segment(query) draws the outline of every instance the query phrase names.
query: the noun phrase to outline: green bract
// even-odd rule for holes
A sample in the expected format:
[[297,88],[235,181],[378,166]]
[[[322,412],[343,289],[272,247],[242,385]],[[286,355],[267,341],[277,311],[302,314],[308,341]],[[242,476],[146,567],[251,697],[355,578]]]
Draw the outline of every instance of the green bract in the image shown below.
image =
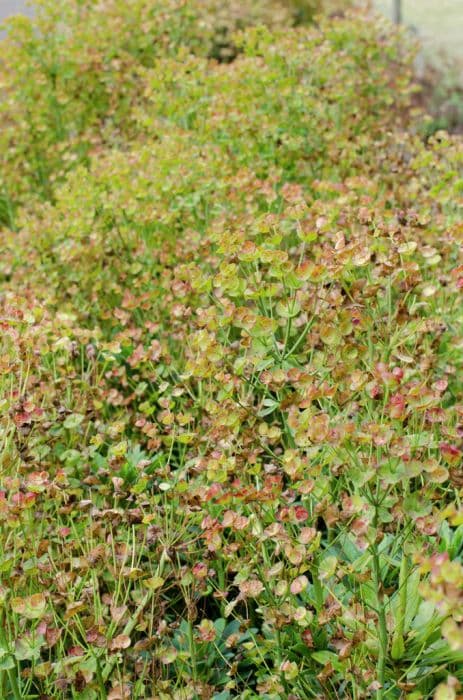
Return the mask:
[[385,22],[338,2],[97,1],[39,2],[36,20],[14,19],[0,48],[1,373],[0,570],[0,694],[2,698],[245,698],[457,699],[463,682],[462,324],[463,154],[461,138],[440,132],[423,142],[420,114],[413,110],[412,55],[403,36]]

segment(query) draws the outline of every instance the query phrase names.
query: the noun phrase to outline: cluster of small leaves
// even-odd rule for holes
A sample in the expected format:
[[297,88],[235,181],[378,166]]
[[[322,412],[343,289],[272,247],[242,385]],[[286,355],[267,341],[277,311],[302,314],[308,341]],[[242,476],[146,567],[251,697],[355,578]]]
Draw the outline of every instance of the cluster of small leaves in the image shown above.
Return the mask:
[[423,143],[418,115],[411,113],[411,57],[399,32],[360,11],[331,14],[344,3],[329,2],[314,24],[304,25],[323,4],[264,0],[252,2],[114,0],[45,2],[35,20],[14,20],[2,46],[1,161],[0,360],[0,536],[0,694],[2,698],[216,698],[352,698],[457,700],[463,684],[463,313],[463,150],[461,140],[440,133]]
[[[2,72],[0,114],[2,120],[0,186],[2,218],[8,222],[15,204],[35,196],[52,198],[55,185],[79,162],[87,163],[92,156],[103,148],[125,144],[131,136],[131,110],[142,99],[143,83],[139,76],[145,68],[153,68],[160,57],[177,56],[180,49],[228,63],[240,52],[233,33],[245,27],[263,24],[271,28],[287,28],[312,18],[322,3],[318,0],[214,0],[148,0],[66,1],[58,4],[51,0],[35,0],[35,21],[19,16],[9,21],[9,34],[0,47],[0,63]],[[336,0],[331,0],[330,10],[336,9]]]

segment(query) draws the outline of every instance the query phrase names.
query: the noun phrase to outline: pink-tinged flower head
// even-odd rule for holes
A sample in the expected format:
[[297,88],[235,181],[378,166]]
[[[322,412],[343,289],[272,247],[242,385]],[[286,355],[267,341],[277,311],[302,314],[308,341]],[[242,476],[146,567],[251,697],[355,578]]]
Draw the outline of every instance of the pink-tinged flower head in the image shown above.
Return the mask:
[[460,462],[461,458],[461,450],[454,445],[444,442],[440,444],[439,448],[442,456],[447,463],[454,466]]

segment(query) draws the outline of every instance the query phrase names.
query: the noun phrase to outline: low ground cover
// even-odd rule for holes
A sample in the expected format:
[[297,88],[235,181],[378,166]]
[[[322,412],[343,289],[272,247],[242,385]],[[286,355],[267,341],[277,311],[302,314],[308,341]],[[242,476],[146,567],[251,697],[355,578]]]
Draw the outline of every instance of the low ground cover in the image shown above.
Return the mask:
[[0,695],[6,698],[339,698],[458,698],[463,677],[462,347],[462,140],[441,131],[427,138],[426,119],[415,111],[411,59],[403,36],[388,23],[332,3],[222,3],[66,0],[58,12],[54,3],[41,2],[37,20],[16,19],[2,45],[1,158],[1,489],[0,493],[1,565]]

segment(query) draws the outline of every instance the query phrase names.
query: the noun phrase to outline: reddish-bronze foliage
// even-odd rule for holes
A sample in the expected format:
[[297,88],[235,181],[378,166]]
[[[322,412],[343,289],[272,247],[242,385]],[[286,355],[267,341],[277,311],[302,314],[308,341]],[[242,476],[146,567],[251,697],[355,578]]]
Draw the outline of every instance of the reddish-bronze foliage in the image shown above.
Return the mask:
[[462,141],[441,132],[423,141],[420,116],[410,109],[413,86],[409,51],[394,28],[360,11],[337,12],[333,2],[310,25],[314,2],[117,1],[45,3],[37,21],[15,20],[2,47],[0,202],[2,253],[0,264],[1,471],[0,475],[1,581],[0,686],[5,697],[160,698],[458,698],[463,680],[463,526],[462,255]]

